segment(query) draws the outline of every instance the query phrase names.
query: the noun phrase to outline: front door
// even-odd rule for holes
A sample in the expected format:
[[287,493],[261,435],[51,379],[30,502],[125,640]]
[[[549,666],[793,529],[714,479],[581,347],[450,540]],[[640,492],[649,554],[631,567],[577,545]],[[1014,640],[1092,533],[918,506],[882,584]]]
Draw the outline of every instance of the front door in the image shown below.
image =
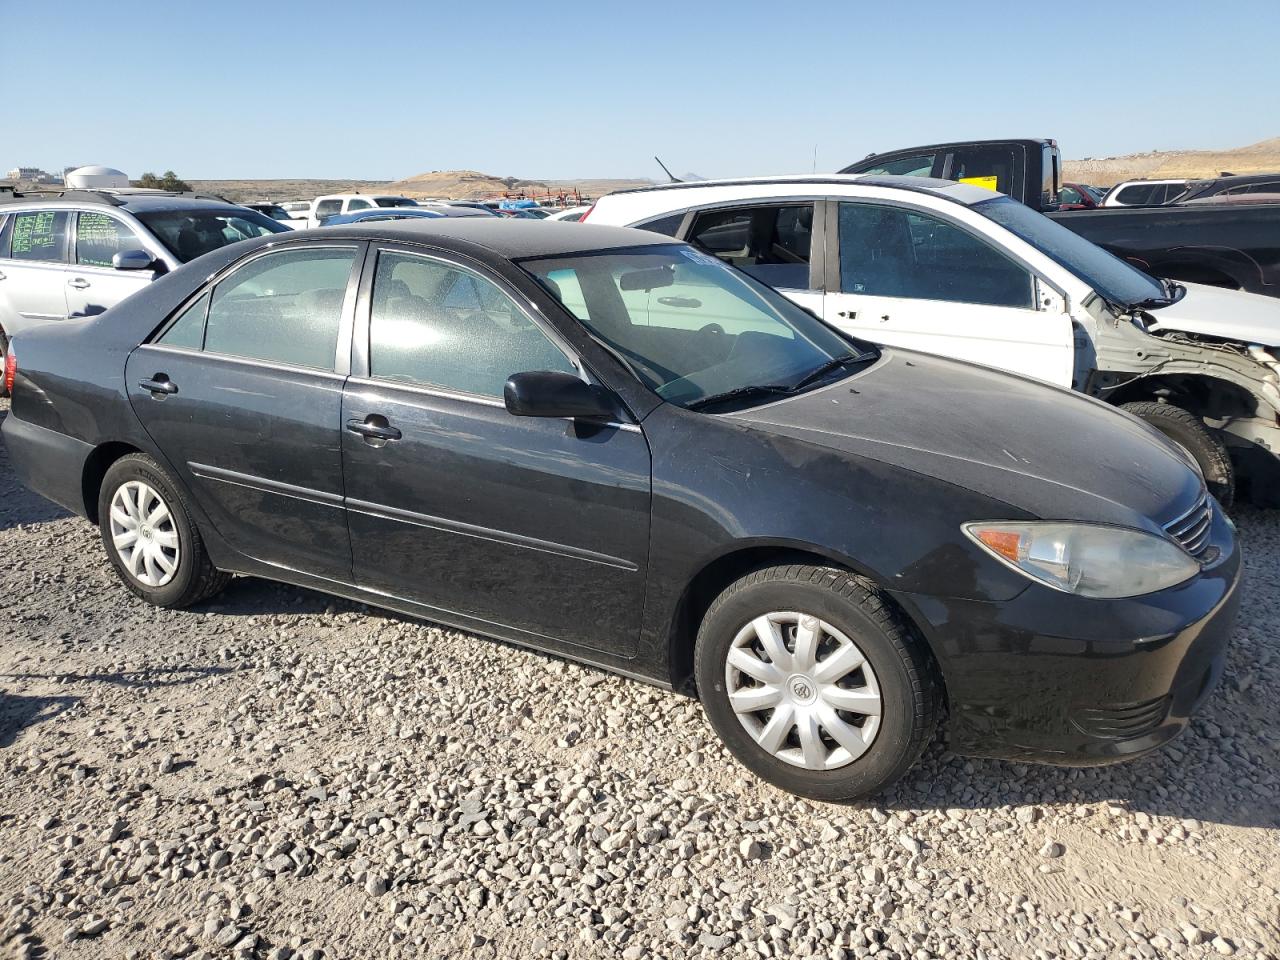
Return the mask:
[[133,409],[161,452],[197,497],[214,528],[232,548],[250,558],[344,582],[350,582],[349,540],[342,501],[341,408],[356,287],[355,269],[364,245],[310,243],[253,257],[178,311],[158,336],[131,353],[125,372]]
[[899,205],[841,201],[829,236],[832,261],[822,315],[829,323],[863,339],[969,361],[1069,387],[1072,381],[1073,345],[1070,320],[1060,307],[1043,309],[1037,305],[1036,282],[1031,271],[961,225],[932,213]]
[[73,262],[75,267],[68,275],[66,290],[68,316],[73,317],[92,316],[103,312],[149,284],[156,277],[153,270],[118,270],[113,267],[113,254],[129,250],[141,250],[153,254],[127,223],[106,213],[85,211],[77,214],[76,219]]
[[68,210],[18,211],[8,217],[0,234],[0,323],[9,337],[33,325],[65,319],[67,315],[68,250],[72,212]]
[[388,248],[377,253],[368,314],[357,317],[357,357],[345,396],[342,418],[346,492],[355,579],[360,585],[461,617],[514,629],[540,641],[549,639],[631,657],[637,642],[649,540],[650,456],[638,426],[513,417],[501,400],[505,379],[515,372],[551,370],[580,374],[579,364],[556,336],[517,305],[497,280],[478,269],[408,250]]

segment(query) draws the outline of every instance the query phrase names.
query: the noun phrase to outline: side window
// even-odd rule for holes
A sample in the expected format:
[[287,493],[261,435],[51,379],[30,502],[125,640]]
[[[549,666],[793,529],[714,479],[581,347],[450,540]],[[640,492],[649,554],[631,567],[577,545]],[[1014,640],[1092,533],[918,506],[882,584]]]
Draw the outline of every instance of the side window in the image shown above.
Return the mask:
[[218,284],[210,302],[204,344],[205,351],[234,356],[329,370],[334,368],[337,339],[345,293],[355,256],[355,247],[284,250],[255,259]]
[[367,201],[359,199],[351,199],[348,201],[347,210],[348,212],[366,209],[370,209],[374,206]]
[[917,156],[895,159],[864,169],[857,169],[858,173],[877,175],[915,176],[927,177],[931,175],[935,160],[935,154],[925,154]]
[[810,285],[809,265],[814,208],[812,203],[786,206],[736,207],[728,210],[708,211],[698,214],[690,231],[688,241],[772,286],[793,289],[808,289]]
[[1123,188],[1116,196],[1116,201],[1123,205],[1143,205],[1150,202],[1157,185],[1147,184],[1136,184]]
[[14,217],[6,215],[0,214],[0,259],[8,259],[10,256],[10,249],[12,228]]
[[70,214],[65,211],[39,211],[35,212],[20,212],[14,215],[11,236],[11,260],[65,262],[68,245],[68,233]]
[[[636,228],[672,237],[676,236],[686,214],[682,211],[677,213],[636,225]],[[581,219],[580,215],[577,219]]]
[[1084,202],[1082,195],[1074,188],[1067,186],[1063,186],[1059,192],[1059,202],[1066,204],[1079,204]]
[[539,327],[528,318],[494,282],[443,262],[415,255],[385,252],[379,254],[374,281],[370,325],[370,375],[376,378],[403,381],[489,397],[501,397],[506,379],[514,373],[543,370],[576,373],[575,367]]
[[88,266],[111,267],[114,254],[121,251],[142,249],[143,245],[132,230],[122,222],[105,214],[94,212],[82,212],[77,216],[76,237],[76,263]]
[[156,341],[165,345],[200,350],[203,345],[206,317],[211,297],[211,293],[207,292],[178,315]]
[[315,216],[318,220],[339,214],[341,212],[342,200],[330,199],[332,200],[323,200],[317,203],[315,209]]
[[858,203],[839,204],[839,228],[841,291],[870,296],[896,297],[1026,308],[1033,307],[1033,287],[1031,274],[980,239],[946,221],[900,208]]
[[1015,155],[1012,149],[1007,147],[975,147],[958,149],[952,155],[949,179],[1004,193],[1010,193],[1012,189],[1015,161]]

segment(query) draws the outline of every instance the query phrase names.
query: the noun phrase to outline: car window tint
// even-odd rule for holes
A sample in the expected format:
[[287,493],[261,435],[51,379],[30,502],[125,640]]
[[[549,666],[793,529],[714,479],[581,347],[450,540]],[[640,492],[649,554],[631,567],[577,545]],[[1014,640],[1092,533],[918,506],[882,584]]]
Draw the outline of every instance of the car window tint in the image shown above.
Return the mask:
[[205,350],[228,355],[322,369],[333,370],[339,326],[345,294],[355,254],[355,248],[324,248],[282,251],[255,259],[218,284],[211,300],[206,329]]
[[188,348],[198,350],[202,348],[204,336],[205,322],[211,295],[207,291],[178,315],[156,341],[169,346]]
[[901,208],[871,204],[841,203],[839,209],[841,291],[846,293],[1030,308],[1033,303],[1031,274],[980,239],[947,221]]
[[706,211],[697,215],[688,239],[692,243],[774,287],[794,289],[808,289],[810,285],[809,263],[814,207],[809,203],[784,206],[736,207],[728,210]]
[[1116,202],[1125,205],[1141,205],[1150,202],[1157,185],[1147,184],[1135,184],[1124,188],[1117,193],[1115,198]]
[[12,228],[14,217],[8,215],[0,214],[0,259],[5,259],[9,258]]
[[1059,192],[1059,202],[1066,204],[1079,204],[1084,202],[1084,199],[1079,191],[1072,187],[1068,186],[1063,186]]
[[123,222],[105,214],[94,212],[83,212],[78,215],[76,230],[76,262],[81,265],[111,267],[114,254],[121,251],[143,249],[143,245],[134,232]]
[[990,147],[958,148],[952,155],[949,179],[973,184],[1004,193],[1010,193],[1012,188],[1015,157],[1012,148]]
[[935,156],[930,154],[896,159],[864,169],[858,169],[859,173],[878,175],[920,176],[925,177],[930,176],[934,165]]
[[684,211],[634,225],[639,229],[668,236],[675,237],[685,216]]
[[65,262],[68,244],[68,228],[70,216],[67,211],[32,211],[16,213],[14,217],[10,240],[11,245],[10,258],[16,260]]
[[370,376],[396,380],[501,398],[506,379],[515,373],[535,371],[576,372],[572,363],[496,284],[474,273],[425,257],[383,251],[379,256],[374,282],[370,326]]
[[351,199],[348,203],[347,211],[354,211],[358,210],[369,209],[373,207],[373,205],[367,201],[359,199]]
[[324,200],[316,203],[314,214],[317,219],[332,216],[341,212],[341,206],[342,202],[339,200]]

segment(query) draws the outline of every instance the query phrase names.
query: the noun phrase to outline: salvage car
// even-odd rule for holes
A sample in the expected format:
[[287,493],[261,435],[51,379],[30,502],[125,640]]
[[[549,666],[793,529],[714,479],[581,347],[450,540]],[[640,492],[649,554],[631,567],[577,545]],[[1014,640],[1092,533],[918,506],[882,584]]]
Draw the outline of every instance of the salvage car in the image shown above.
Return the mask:
[[234,572],[292,583],[555,653],[699,696],[718,735],[752,772],[794,793],[827,800],[867,796],[904,774],[931,738],[944,706],[954,750],[1063,764],[1115,762],[1156,748],[1178,733],[1218,683],[1238,601],[1241,558],[1233,527],[1182,450],[1136,420],[1092,399],[975,365],[866,342],[832,328],[747,274],[674,239],[636,230],[473,217],[345,226],[245,242],[172,273],[101,317],[28,332],[12,343],[4,367],[14,398],[2,430],[16,474],[30,487],[98,525],[108,559],[127,589],[159,607],[190,607],[218,593]]
[[[1024,205],[979,186],[913,176],[829,175],[668,184],[613,193],[599,200],[585,222],[645,227],[689,242],[764,281],[842,330],[865,339],[979,363],[1071,388],[1128,410],[1170,437],[1194,457],[1220,502],[1232,502],[1238,476],[1257,502],[1272,502],[1280,466],[1280,301],[1242,292],[1154,279]],[[650,309],[681,315],[681,304],[653,304]]]

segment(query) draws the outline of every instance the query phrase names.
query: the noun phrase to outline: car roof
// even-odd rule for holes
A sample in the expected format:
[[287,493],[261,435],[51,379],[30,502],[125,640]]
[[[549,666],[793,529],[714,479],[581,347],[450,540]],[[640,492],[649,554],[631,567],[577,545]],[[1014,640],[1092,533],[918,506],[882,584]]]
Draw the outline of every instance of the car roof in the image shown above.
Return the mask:
[[751,187],[773,185],[854,186],[876,186],[928,193],[966,205],[970,205],[999,196],[986,188],[936,178],[872,174],[799,174],[729,179],[676,182],[615,191],[611,196],[709,188],[718,188],[738,186]]
[[222,199],[189,195],[157,193],[153,194],[134,193],[107,194],[90,191],[67,191],[59,195],[41,195],[29,194],[12,198],[5,197],[0,203],[0,210],[11,209],[21,206],[44,208],[81,208],[87,205],[93,205],[136,213],[140,212],[244,209],[241,205]]
[[[313,231],[297,231],[292,236],[335,239],[387,240],[411,243],[418,242],[463,250],[468,245],[482,247],[507,259],[554,256],[621,248],[679,243],[667,236],[630,228],[549,221],[483,217],[440,218],[416,218],[324,227]],[[277,233],[276,240],[286,239]]]

